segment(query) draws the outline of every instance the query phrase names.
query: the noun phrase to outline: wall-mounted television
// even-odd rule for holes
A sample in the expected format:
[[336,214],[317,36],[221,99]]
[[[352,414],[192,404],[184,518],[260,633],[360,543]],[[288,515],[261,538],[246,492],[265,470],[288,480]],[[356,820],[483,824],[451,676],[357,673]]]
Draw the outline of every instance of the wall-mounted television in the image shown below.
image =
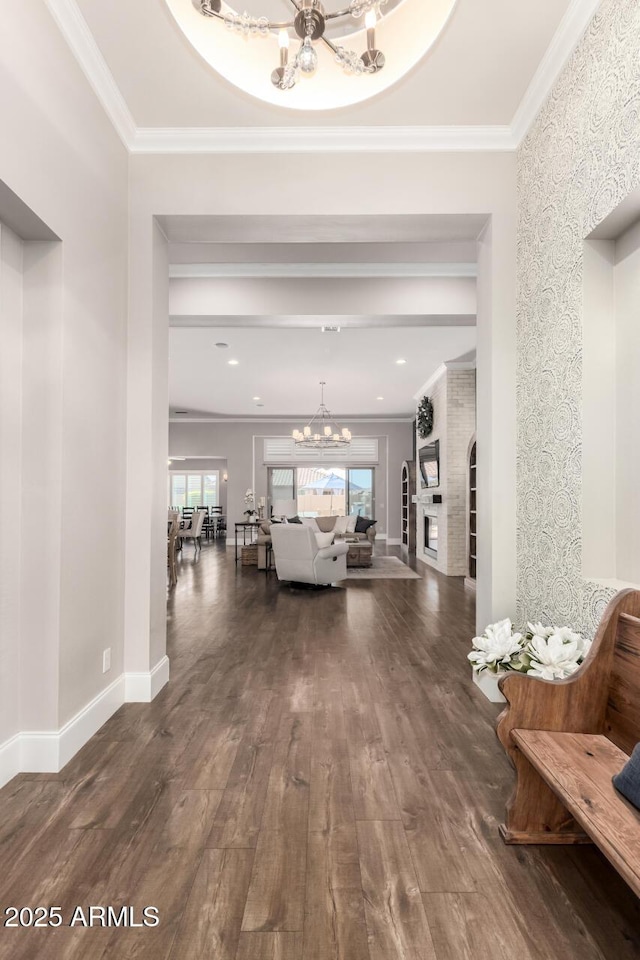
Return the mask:
[[440,483],[439,472],[439,441],[436,441],[419,449],[419,460],[421,479],[421,484],[423,488],[438,487]]

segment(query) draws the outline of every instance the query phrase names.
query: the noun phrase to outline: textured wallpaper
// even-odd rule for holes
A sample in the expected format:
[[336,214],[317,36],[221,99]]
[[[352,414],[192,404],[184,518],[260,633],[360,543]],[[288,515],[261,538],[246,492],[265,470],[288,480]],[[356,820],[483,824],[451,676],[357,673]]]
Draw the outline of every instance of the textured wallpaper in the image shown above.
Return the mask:
[[518,620],[543,619],[593,632],[612,592],[582,577],[582,507],[581,503],[583,242],[587,236],[640,182],[640,0],[605,0],[519,152],[518,328]]

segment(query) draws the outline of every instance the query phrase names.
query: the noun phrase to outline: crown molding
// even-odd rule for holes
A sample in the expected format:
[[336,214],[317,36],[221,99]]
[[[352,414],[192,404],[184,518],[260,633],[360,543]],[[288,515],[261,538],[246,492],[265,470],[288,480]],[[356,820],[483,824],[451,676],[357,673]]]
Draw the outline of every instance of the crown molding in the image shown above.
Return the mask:
[[473,278],[477,277],[477,263],[286,263],[247,263],[213,263],[169,264],[169,279],[317,279],[342,279]]
[[596,12],[601,4],[602,0],[572,0],[516,112],[511,125],[512,135],[518,147],[524,139],[537,117],[561,72],[578,45]]
[[309,127],[292,126],[280,127],[155,128],[138,127],[92,34],[75,0],[45,0],[46,5],[125,146],[133,154],[284,154],[478,152],[512,152],[517,149],[533,123],[560,73],[583,35],[602,0],[573,0],[561,22],[526,92],[510,125],[463,126]]
[[288,126],[281,127],[156,128],[139,128],[130,147],[132,154],[261,154],[284,153],[294,154],[470,152],[497,152],[514,151],[516,145],[509,126],[414,126],[344,127],[326,126],[314,127]]
[[477,366],[476,358],[469,360],[456,360],[443,362],[414,395],[414,399],[418,401],[429,392],[439,379],[448,372],[465,371],[475,370]]
[[88,26],[77,5],[76,0],[44,0],[48,9],[104,109],[125,146],[130,152],[136,136],[136,124],[123,96]]

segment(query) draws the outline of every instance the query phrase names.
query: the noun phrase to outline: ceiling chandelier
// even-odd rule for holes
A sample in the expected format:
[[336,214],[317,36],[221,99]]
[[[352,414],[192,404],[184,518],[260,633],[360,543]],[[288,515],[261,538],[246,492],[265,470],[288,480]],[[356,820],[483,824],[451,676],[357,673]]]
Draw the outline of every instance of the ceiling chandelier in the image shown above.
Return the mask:
[[[318,55],[315,44],[322,43],[330,50],[336,62],[346,73],[356,75],[377,73],[385,66],[385,56],[376,46],[376,25],[383,16],[381,10],[390,0],[350,0],[347,7],[329,12],[319,0],[290,0],[293,10],[291,19],[277,22],[264,16],[258,17],[246,13],[238,14],[225,4],[224,13],[222,0],[193,0],[194,5],[204,17],[217,19],[228,29],[245,37],[273,35],[279,46],[279,65],[272,71],[271,80],[274,86],[283,91],[293,89],[301,75],[315,74],[318,64]],[[361,55],[333,42],[324,32],[331,21],[343,21],[348,18],[355,21],[365,20],[367,48]],[[300,44],[292,57],[289,50],[292,40]]]
[[321,403],[315,415],[301,431],[295,429],[292,435],[297,447],[316,450],[343,448],[350,446],[352,436],[350,431],[347,427],[342,428],[337,424],[324,402],[324,389],[326,382],[320,382],[321,390]]

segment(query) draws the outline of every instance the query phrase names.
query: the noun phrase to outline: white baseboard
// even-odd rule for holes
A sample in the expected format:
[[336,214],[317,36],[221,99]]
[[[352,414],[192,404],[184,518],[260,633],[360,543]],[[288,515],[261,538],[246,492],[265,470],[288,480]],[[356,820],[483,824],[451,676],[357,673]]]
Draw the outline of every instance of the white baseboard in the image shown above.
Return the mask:
[[169,680],[170,664],[168,657],[164,656],[151,671],[137,673],[131,672],[124,674],[125,684],[124,702],[151,702]]
[[170,661],[165,655],[151,671],[142,673],[124,673],[113,682],[57,731],[24,731],[15,735],[0,746],[0,788],[20,772],[39,773],[58,773],[125,702],[151,702],[169,680]]
[[386,541],[388,546],[389,545],[402,545],[402,541],[401,538],[391,538],[387,537]]
[[18,733],[12,737],[0,746],[0,788],[19,773],[21,768],[20,757],[20,734]]

